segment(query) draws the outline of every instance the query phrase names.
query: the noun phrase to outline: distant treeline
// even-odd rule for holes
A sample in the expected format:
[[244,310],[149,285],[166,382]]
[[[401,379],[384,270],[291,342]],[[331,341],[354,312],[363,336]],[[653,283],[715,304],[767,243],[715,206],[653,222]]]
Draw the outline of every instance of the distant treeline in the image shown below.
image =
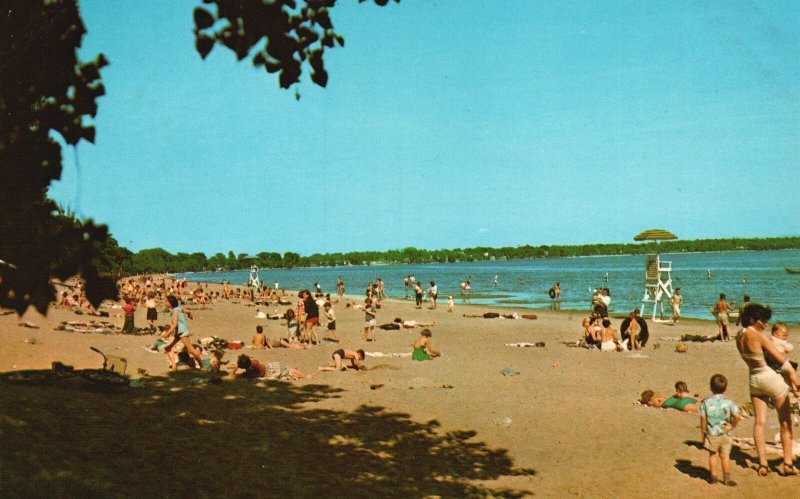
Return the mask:
[[[129,275],[134,274],[197,271],[223,269],[227,270],[246,269],[255,264],[260,268],[284,268],[381,264],[414,264],[568,257],[610,255],[631,255],[653,253],[655,246],[653,242],[639,243],[523,246],[494,248],[484,247],[427,250],[410,247],[397,250],[318,254],[304,256],[294,253],[261,252],[256,255],[236,254],[232,251],[207,257],[204,253],[178,253],[174,255],[161,248],[146,249],[133,253],[123,248],[116,252],[118,272]],[[795,249],[800,248],[800,237],[781,237],[783,238],[711,239],[665,241],[657,245],[660,253]]]

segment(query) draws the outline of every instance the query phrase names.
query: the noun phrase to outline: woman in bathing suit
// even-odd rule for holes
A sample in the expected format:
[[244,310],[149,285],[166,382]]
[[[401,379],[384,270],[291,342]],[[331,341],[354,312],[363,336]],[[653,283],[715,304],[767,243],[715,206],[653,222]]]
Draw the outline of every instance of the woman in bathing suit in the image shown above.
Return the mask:
[[758,475],[765,476],[770,472],[767,464],[764,432],[768,407],[767,400],[771,399],[776,409],[780,425],[780,434],[784,458],[780,473],[784,475],[800,475],[793,463],[791,408],[789,397],[790,387],[786,385],[782,376],[768,366],[765,359],[765,353],[782,365],[782,371],[787,374],[792,384],[791,389],[797,395],[798,380],[794,369],[789,362],[786,355],[778,351],[764,331],[771,317],[771,309],[758,304],[750,304],[742,311],[741,323],[745,328],[736,336],[736,344],[743,360],[749,368],[749,379],[750,393],[755,415],[754,430],[754,439],[759,459]]
[[413,346],[412,360],[417,361],[431,360],[431,359],[440,355],[440,353],[432,348],[431,340],[432,334],[429,329],[424,329],[420,332],[420,336],[416,341]]

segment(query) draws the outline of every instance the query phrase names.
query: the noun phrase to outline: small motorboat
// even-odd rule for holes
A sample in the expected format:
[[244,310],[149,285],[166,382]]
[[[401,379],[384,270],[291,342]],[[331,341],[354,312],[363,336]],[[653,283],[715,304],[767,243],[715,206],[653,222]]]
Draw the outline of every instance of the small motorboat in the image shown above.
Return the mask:
[[800,274],[800,268],[785,268],[786,272],[790,274]]

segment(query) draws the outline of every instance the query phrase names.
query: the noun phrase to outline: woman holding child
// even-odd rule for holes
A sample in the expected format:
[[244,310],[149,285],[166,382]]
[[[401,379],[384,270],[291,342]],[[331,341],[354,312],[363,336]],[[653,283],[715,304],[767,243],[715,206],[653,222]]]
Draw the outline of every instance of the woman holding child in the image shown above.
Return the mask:
[[772,313],[770,309],[758,304],[751,304],[743,310],[740,320],[744,328],[736,337],[736,344],[743,360],[749,368],[749,383],[751,399],[755,414],[754,431],[754,441],[759,459],[758,472],[759,476],[767,476],[770,472],[766,458],[765,435],[766,419],[768,407],[767,403],[770,398],[776,409],[780,424],[780,435],[784,458],[779,474],[787,476],[796,476],[800,474],[793,462],[791,410],[789,395],[790,387],[781,375],[768,366],[765,354],[781,364],[781,370],[787,377],[793,392],[797,395],[798,381],[795,371],[786,355],[780,352],[764,332]]

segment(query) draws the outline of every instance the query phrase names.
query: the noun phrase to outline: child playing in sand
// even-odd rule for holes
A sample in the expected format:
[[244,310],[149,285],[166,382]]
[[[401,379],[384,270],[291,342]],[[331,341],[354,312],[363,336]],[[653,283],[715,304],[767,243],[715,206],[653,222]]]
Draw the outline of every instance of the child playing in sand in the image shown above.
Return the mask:
[[212,373],[220,373],[222,364],[227,363],[227,361],[222,361],[224,354],[224,350],[218,349],[213,351],[212,358],[210,359],[209,370]]
[[332,337],[333,341],[338,342],[336,331],[336,319],[334,311],[330,302],[326,301],[323,306],[324,313],[327,320],[327,330]]
[[709,453],[709,483],[714,484],[719,482],[717,475],[717,461],[720,460],[723,473],[722,485],[734,486],[737,484],[730,479],[730,455],[732,440],[730,433],[735,427],[740,419],[740,412],[738,407],[724,394],[727,388],[728,382],[725,376],[720,374],[716,374],[711,377],[710,387],[713,394],[701,402],[699,412],[701,419],[701,436],[704,443],[704,447]]
[[256,328],[256,333],[253,337],[251,343],[252,348],[259,349],[272,348],[272,347],[263,331],[263,326],[259,325]]
[[453,312],[455,307],[454,302],[452,295],[449,295],[448,298],[447,307],[448,305],[448,312]]
[[375,342],[375,327],[377,323],[376,318],[377,312],[373,300],[368,297],[365,300],[364,308],[365,316],[364,339],[367,341]]

